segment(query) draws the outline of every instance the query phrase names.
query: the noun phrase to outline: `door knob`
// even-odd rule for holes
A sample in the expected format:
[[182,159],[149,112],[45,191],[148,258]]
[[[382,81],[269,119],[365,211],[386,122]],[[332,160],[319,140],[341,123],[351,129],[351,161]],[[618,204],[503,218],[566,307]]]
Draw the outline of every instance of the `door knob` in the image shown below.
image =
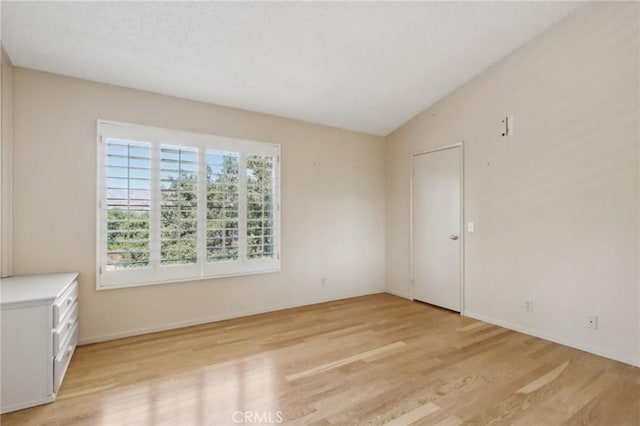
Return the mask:
[[452,240],[458,240],[459,237],[457,236],[459,235],[453,234],[450,236],[451,241]]

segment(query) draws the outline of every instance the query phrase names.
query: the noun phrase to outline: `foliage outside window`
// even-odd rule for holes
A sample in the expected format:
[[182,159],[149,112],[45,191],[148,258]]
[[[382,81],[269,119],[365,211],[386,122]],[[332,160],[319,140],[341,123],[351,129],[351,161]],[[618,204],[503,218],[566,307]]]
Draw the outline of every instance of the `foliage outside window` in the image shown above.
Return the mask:
[[98,263],[98,288],[104,288],[151,284],[183,280],[276,271],[280,268],[279,241],[279,146],[260,142],[181,132],[113,122],[98,121],[99,154]]

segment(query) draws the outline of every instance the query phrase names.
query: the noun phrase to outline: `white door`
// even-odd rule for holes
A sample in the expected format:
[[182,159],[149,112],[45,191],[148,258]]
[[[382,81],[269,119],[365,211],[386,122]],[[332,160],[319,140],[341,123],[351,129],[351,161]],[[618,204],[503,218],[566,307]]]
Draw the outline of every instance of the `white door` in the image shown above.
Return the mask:
[[412,263],[413,295],[414,299],[457,311],[461,311],[461,210],[461,145],[450,148],[414,155],[412,159],[413,176],[412,181]]

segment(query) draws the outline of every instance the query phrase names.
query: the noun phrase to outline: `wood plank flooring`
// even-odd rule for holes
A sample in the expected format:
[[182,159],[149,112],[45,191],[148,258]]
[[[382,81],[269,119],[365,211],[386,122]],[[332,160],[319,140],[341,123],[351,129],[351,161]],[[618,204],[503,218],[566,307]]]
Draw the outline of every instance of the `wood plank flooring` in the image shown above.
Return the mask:
[[523,425],[640,425],[640,369],[550,342],[460,316],[454,313],[386,294],[377,294],[85,346],[77,348],[56,403],[2,415],[1,425],[213,425],[258,424],[330,425],[334,424],[453,425],[512,424]]

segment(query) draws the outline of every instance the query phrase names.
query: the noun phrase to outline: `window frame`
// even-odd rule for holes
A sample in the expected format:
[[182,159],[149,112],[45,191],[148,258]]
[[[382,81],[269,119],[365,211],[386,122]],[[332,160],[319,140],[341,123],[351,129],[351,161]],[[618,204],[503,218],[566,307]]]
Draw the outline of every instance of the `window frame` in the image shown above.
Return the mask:
[[[280,144],[184,131],[99,119],[97,123],[96,242],[96,290],[133,287],[277,272],[281,271],[281,177]],[[107,271],[107,259],[107,142],[109,138],[125,141],[150,143],[151,149],[151,173],[149,239],[149,267]],[[197,263],[185,265],[162,265],[159,257],[160,245],[160,211],[161,197],[160,152],[162,145],[181,146],[198,149],[197,191],[198,208],[197,221]],[[238,179],[239,197],[239,217],[238,244],[244,246],[237,261],[207,262],[207,155],[207,151],[239,153]],[[274,158],[273,165],[274,213],[273,222],[274,257],[270,258],[248,259],[246,246],[248,239],[247,230],[247,156],[262,155]]]

